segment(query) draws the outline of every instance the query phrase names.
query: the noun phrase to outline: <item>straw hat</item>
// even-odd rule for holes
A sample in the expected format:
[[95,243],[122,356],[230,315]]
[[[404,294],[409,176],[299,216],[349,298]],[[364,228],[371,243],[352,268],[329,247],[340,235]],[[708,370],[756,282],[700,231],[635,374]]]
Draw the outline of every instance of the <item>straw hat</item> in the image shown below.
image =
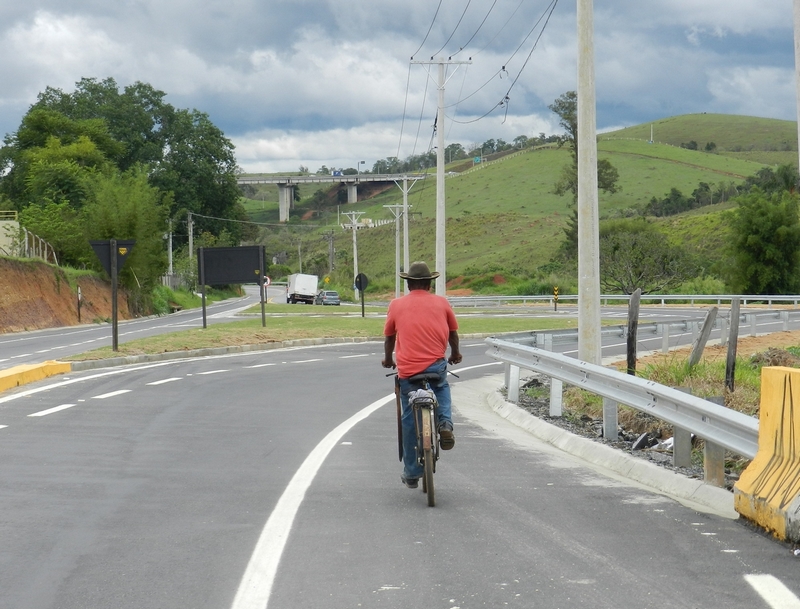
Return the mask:
[[431,272],[427,264],[422,261],[416,261],[410,264],[408,272],[400,272],[399,275],[402,279],[420,280],[436,279],[441,274],[437,272]]

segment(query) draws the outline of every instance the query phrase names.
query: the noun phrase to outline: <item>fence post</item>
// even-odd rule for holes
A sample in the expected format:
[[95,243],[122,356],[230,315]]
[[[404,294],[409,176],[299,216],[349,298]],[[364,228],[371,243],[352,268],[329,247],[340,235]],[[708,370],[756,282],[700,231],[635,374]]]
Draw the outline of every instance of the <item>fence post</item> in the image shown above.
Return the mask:
[[662,353],[669,353],[669,338],[670,324],[668,323],[661,324],[662,340]]
[[780,317],[783,323],[783,331],[788,331],[789,329],[789,312],[784,310],[785,311],[780,311]]

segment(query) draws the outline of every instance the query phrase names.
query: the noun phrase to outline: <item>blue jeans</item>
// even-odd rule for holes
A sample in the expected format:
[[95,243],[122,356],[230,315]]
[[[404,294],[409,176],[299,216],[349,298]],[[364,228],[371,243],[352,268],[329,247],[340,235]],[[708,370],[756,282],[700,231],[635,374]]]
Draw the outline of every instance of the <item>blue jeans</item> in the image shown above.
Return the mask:
[[[404,470],[403,475],[408,479],[419,479],[423,473],[423,469],[417,462],[417,454],[416,433],[413,409],[409,407],[408,392],[421,388],[419,383],[411,383],[407,379],[399,378],[402,412],[403,454]],[[438,402],[437,415],[437,426],[441,425],[446,422],[452,426],[451,409],[451,394],[446,371],[447,361],[441,358],[420,373],[439,373],[439,380],[430,384]]]

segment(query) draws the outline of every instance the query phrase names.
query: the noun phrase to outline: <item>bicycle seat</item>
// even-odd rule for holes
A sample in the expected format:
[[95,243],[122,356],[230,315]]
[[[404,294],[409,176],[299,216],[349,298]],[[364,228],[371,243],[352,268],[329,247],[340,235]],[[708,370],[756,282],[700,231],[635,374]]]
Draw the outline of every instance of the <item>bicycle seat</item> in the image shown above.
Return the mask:
[[432,382],[439,381],[440,377],[439,373],[421,373],[405,379],[409,382],[419,383],[426,382],[430,383]]

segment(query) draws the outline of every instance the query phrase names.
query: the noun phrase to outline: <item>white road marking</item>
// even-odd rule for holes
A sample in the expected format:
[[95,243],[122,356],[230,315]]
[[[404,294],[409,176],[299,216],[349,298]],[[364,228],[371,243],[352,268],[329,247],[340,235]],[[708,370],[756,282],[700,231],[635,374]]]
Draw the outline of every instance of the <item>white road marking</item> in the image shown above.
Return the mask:
[[0,429],[6,428],[9,426],[5,425],[0,425]]
[[27,415],[29,417],[39,417],[44,416],[67,409],[72,407],[77,404],[64,404],[59,406]]
[[226,372],[229,370],[223,369],[216,369],[218,370],[213,370],[204,372],[196,373],[199,375],[209,375],[219,373]]
[[363,357],[369,357],[372,355],[370,354],[357,354],[359,355],[355,355],[341,356],[340,359],[360,358]]
[[155,386],[171,382],[182,380],[182,377],[173,377],[161,380],[148,383],[145,385],[151,386]]
[[782,582],[772,575],[764,574],[754,575],[756,574],[745,575],[745,579],[769,606],[773,609],[800,609],[800,601]]
[[291,362],[288,363],[308,363],[322,361],[322,359],[321,358],[317,358],[315,359],[302,360]]
[[132,390],[125,389],[124,390],[120,390],[96,396],[93,396],[93,399],[104,399],[116,396],[130,392]]
[[390,394],[359,411],[334,429],[315,447],[297,471],[285,489],[263,529],[241,581],[231,609],[267,609],[270,594],[281,556],[288,539],[296,514],[313,479],[329,453],[345,434],[353,427],[385,404],[395,400],[394,394]]
[[264,363],[266,364],[261,364],[249,366],[245,366],[245,368],[258,368],[272,366],[277,365],[274,363]]

